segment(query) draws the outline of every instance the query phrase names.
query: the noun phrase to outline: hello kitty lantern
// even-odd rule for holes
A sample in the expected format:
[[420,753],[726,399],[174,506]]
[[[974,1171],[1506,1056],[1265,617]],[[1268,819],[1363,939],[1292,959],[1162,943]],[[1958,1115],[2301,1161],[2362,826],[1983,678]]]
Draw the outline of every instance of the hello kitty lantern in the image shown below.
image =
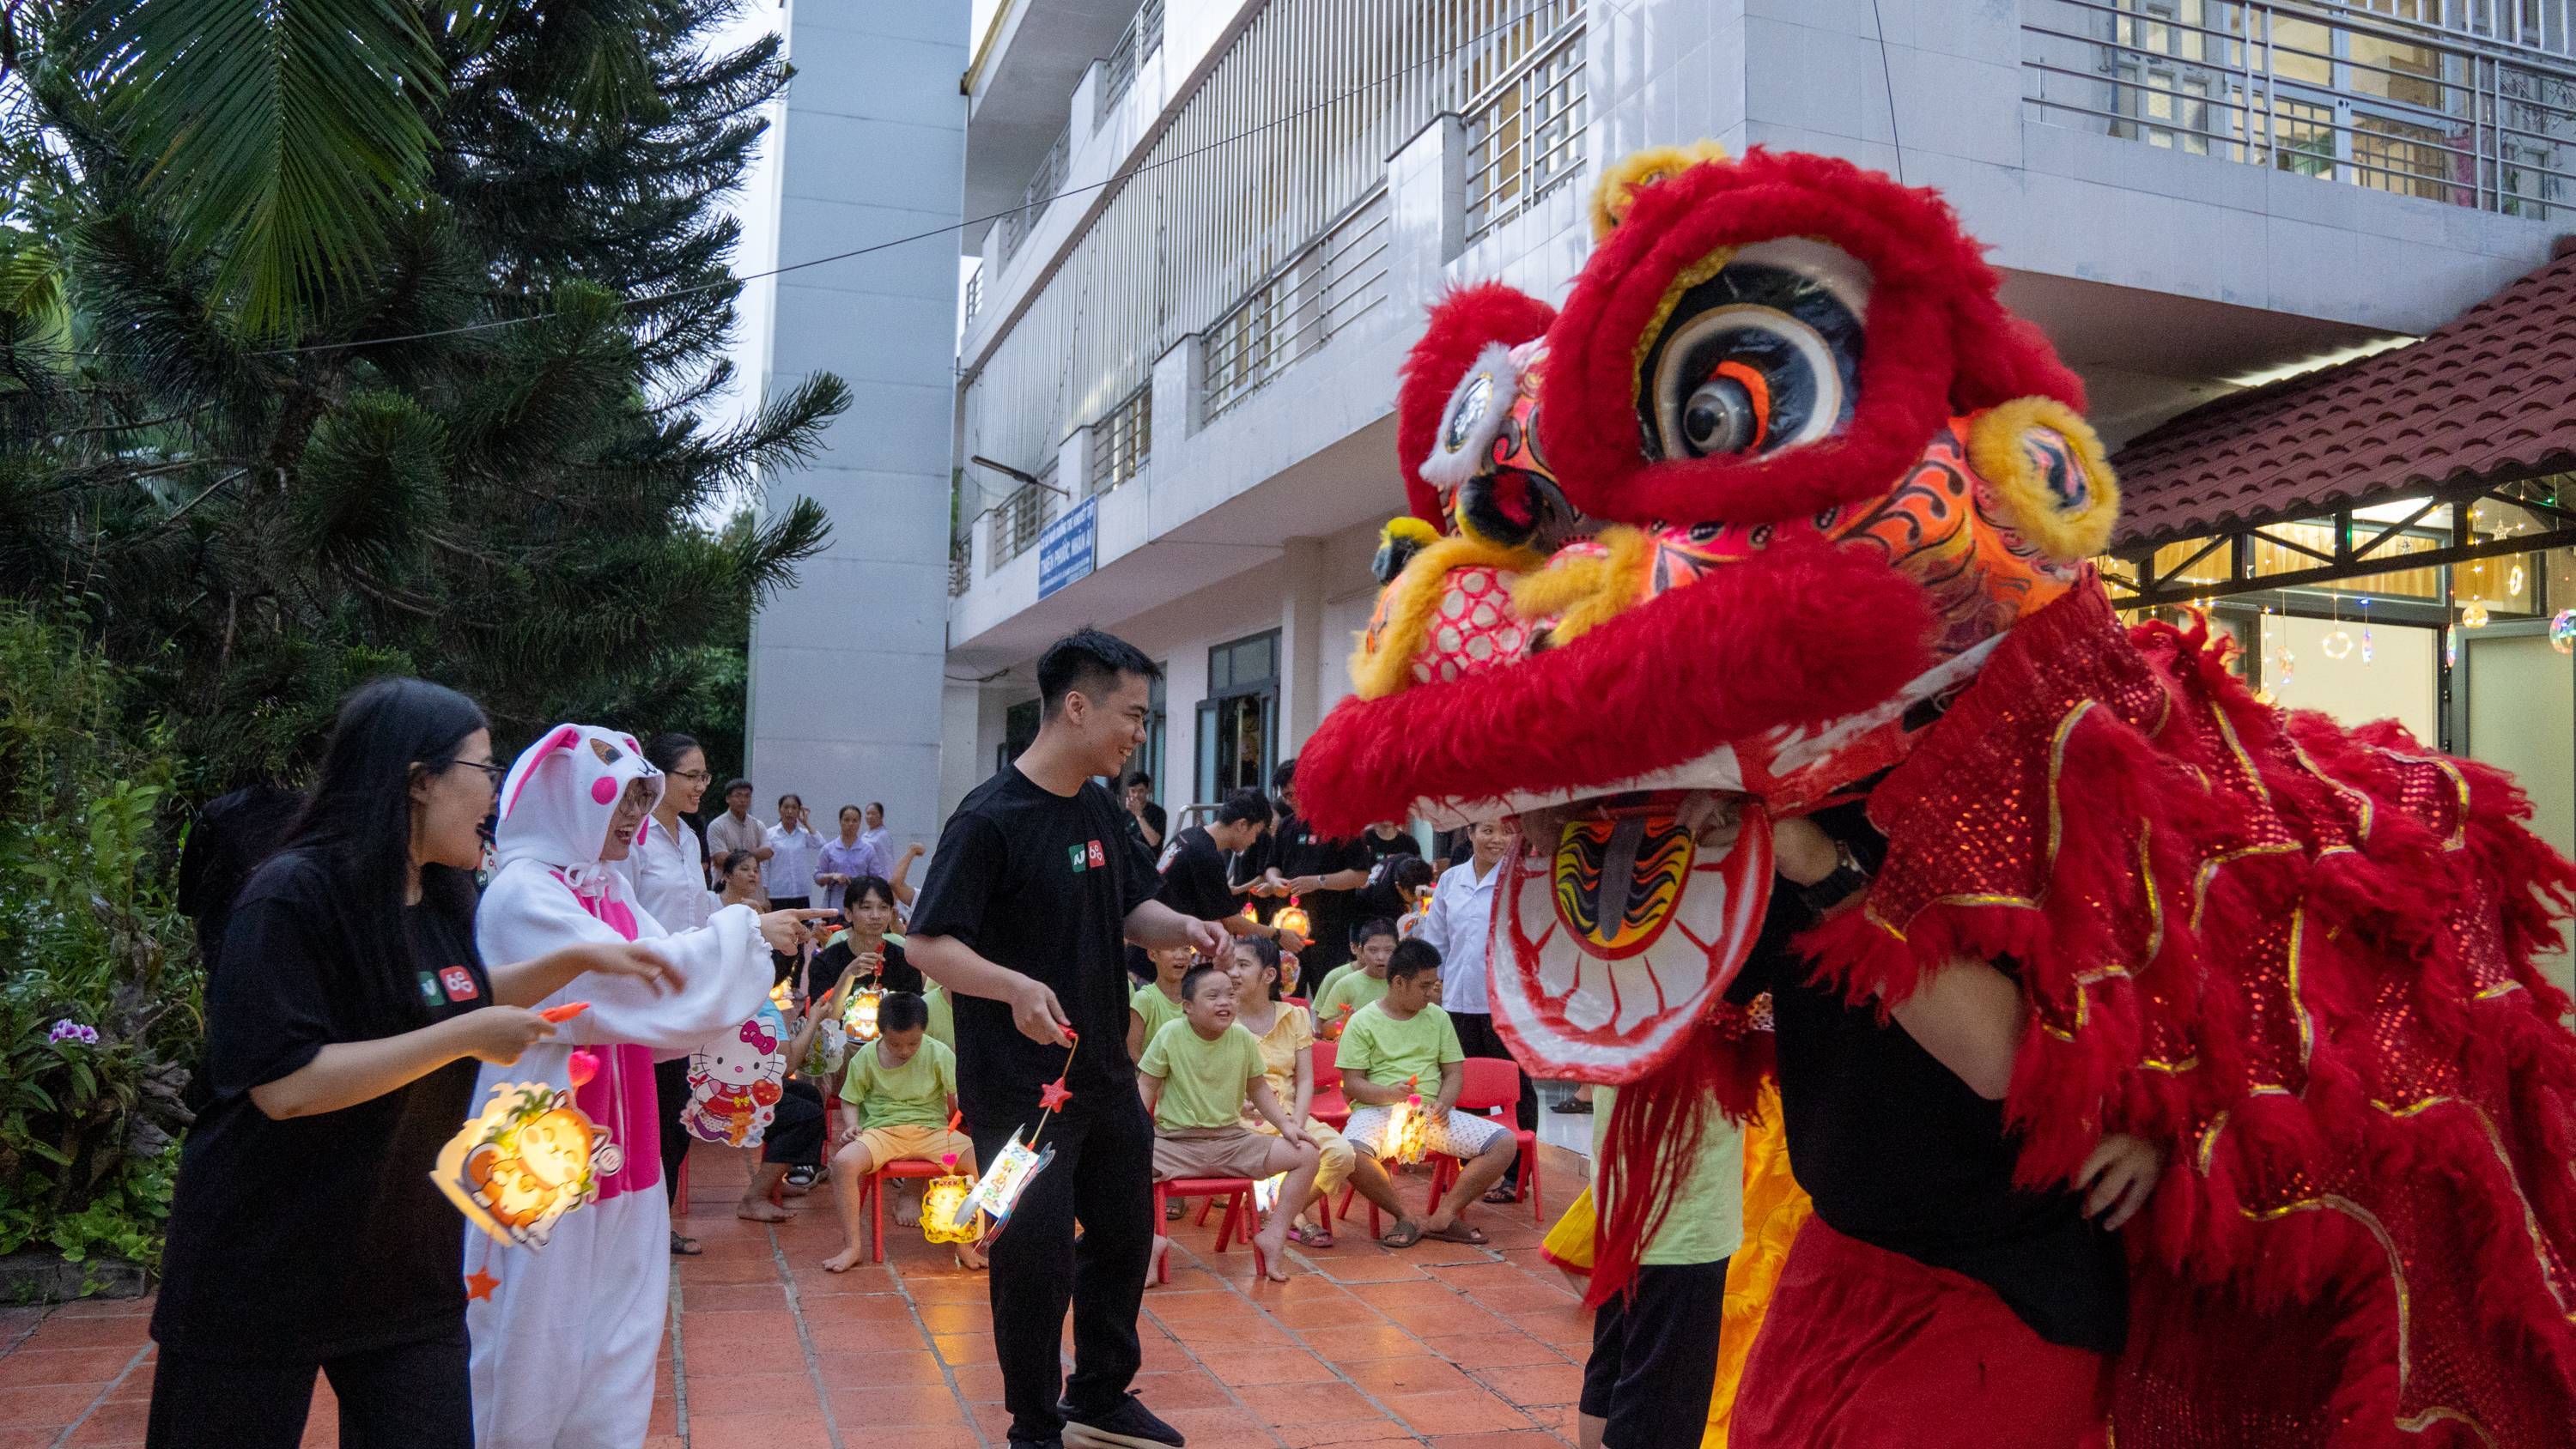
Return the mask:
[[782,1094],[787,1065],[783,1050],[788,1034],[784,1017],[774,1006],[764,1005],[758,1013],[727,1035],[700,1047],[691,1056],[687,1079],[692,1096],[681,1115],[684,1129],[699,1139],[735,1147],[759,1146]]

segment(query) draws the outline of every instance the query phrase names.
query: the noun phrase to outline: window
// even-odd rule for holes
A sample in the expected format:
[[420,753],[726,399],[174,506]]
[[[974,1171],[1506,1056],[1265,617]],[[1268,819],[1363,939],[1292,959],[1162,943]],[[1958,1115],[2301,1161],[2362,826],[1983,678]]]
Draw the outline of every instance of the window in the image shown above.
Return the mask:
[[1006,711],[1004,740],[997,748],[995,774],[1007,767],[1035,741],[1041,723],[1041,702],[1034,698],[1009,706]]
[[1208,698],[1198,706],[1197,797],[1201,802],[1215,802],[1236,789],[1267,789],[1277,750],[1279,632],[1275,630],[1211,648],[1209,658]]

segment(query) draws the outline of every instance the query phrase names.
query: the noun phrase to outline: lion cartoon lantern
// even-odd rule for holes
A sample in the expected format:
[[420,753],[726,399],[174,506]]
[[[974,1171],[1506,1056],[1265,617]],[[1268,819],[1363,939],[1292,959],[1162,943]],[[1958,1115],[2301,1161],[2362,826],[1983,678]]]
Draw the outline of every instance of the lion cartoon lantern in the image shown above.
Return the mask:
[[[2119,500],[2073,373],[1997,300],[1997,278],[1937,196],[1820,156],[1700,149],[1642,155],[1611,169],[1593,208],[1597,247],[1559,312],[1501,285],[1471,287],[1439,302],[1404,372],[1397,417],[1412,516],[1389,527],[1377,566],[1386,589],[1353,661],[1355,690],[1300,753],[1300,802],[1327,832],[1417,813],[1444,824],[1516,813],[1553,827],[1507,867],[1490,952],[1495,1020],[1534,1074],[1623,1084],[1621,1118],[1681,1080],[1715,1085],[1732,1113],[1751,1109],[1765,1047],[1723,995],[1762,922],[1771,876],[1765,821],[1860,799],[1888,848],[1861,899],[1803,938],[1820,980],[1887,1011],[1950,960],[2012,961],[2028,1014],[2005,1104],[2023,1186],[2063,1184],[2107,1131],[2161,1145],[2165,1176],[2124,1239],[2131,1265],[2128,1345],[2114,1373],[2113,1442],[2133,1446],[2565,1445],[2576,1417],[2576,1041],[2559,1023],[2568,999],[2536,974],[2576,872],[2521,826],[2529,805],[2503,773],[2427,749],[2391,723],[2353,729],[2258,702],[2206,627],[2120,626],[2088,561],[2107,543]],[[1673,817],[1689,791],[1742,796],[1748,824],[1726,859],[1705,859]],[[1611,1123],[1613,1161],[1636,1145]]]

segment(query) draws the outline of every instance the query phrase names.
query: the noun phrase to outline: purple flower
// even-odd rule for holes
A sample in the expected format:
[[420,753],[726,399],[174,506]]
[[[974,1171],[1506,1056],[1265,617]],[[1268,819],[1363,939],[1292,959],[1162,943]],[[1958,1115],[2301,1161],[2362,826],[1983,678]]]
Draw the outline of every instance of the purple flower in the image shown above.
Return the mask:
[[49,1035],[49,1042],[60,1043],[68,1040],[95,1047],[99,1040],[99,1034],[95,1028],[81,1024],[67,1018],[56,1021]]

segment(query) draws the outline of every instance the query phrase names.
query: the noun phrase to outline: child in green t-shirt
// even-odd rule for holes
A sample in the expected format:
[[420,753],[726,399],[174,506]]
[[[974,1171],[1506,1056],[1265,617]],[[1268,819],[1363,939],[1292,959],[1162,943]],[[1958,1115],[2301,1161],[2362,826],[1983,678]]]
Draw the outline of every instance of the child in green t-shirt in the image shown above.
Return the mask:
[[[1730,1259],[1741,1240],[1744,1160],[1741,1131],[1710,1101],[1694,1151],[1683,1165],[1660,1223],[1641,1249],[1629,1291],[1612,1295],[1597,1311],[1592,1350],[1586,1364],[1578,1408],[1581,1443],[1616,1449],[1669,1442],[1704,1426],[1719,1356],[1721,1312]],[[1600,1172],[1618,1090],[1605,1084],[1596,1089],[1593,1146],[1594,1192],[1599,1220],[1608,1221],[1612,1206]]]
[[[955,1116],[956,1058],[951,1048],[926,1036],[930,1012],[921,995],[894,993],[885,997],[879,1008],[879,1036],[851,1056],[840,1091],[854,1124],[843,1133],[832,1162],[837,1203],[845,1233],[844,1249],[824,1261],[828,1272],[842,1272],[862,1261],[861,1185],[870,1174],[893,1162],[907,1160],[938,1162],[953,1155],[957,1174],[971,1177],[977,1172],[971,1140],[950,1125]],[[962,1267],[981,1268],[986,1263],[973,1244],[960,1245],[957,1256]]]
[[[1229,972],[1204,964],[1191,968],[1182,980],[1184,1018],[1164,1025],[1150,1041],[1137,1065],[1140,1096],[1156,1123],[1154,1179],[1235,1177],[1259,1180],[1284,1174],[1287,1178],[1255,1240],[1264,1251],[1271,1281],[1287,1282],[1284,1246],[1292,1221],[1308,1200],[1320,1160],[1319,1147],[1290,1120],[1270,1085],[1257,1039],[1235,1021],[1234,983]],[[1280,1136],[1260,1134],[1242,1125],[1242,1107],[1247,1099]],[[1170,1240],[1157,1234],[1148,1282],[1156,1275]]]
[[[1442,986],[1440,953],[1426,941],[1414,938],[1400,941],[1390,957],[1383,997],[1353,1013],[1336,1050],[1343,1090],[1354,1109],[1342,1133],[1356,1153],[1353,1180],[1361,1192],[1399,1218],[1383,1240],[1389,1246],[1408,1247],[1426,1236],[1457,1243],[1483,1245],[1487,1235],[1460,1220],[1462,1211],[1499,1181],[1516,1157],[1517,1140],[1506,1124],[1454,1108],[1464,1084],[1464,1055],[1453,1023],[1438,1003]],[[1399,1207],[1380,1158],[1395,1149],[1389,1138],[1397,1106],[1420,1097],[1427,1149],[1461,1160],[1457,1183],[1427,1217],[1417,1221]]]
[[1378,918],[1364,923],[1353,930],[1354,961],[1329,973],[1313,1005],[1317,1034],[1327,1040],[1337,1040],[1356,1011],[1382,998],[1386,992],[1386,972],[1399,938],[1393,922]]
[[1140,1059],[1145,1047],[1164,1025],[1182,1018],[1181,981],[1197,957],[1187,944],[1150,951],[1147,955],[1155,970],[1155,979],[1136,987],[1130,996],[1127,1043],[1130,1060]]

